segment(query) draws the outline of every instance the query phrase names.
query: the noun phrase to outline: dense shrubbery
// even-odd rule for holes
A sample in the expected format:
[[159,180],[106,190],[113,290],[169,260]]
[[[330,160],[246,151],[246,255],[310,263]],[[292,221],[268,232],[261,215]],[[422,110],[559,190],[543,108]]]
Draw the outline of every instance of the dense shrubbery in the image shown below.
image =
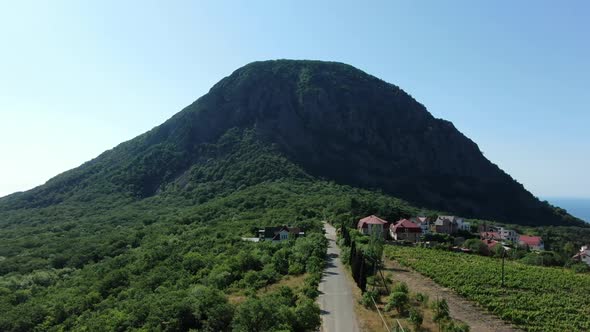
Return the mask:
[[233,319],[232,327],[233,331],[239,332],[284,330],[285,331],[315,331],[320,325],[320,310],[316,303],[311,298],[304,296],[298,296],[288,287],[282,287],[276,292],[260,297],[251,297],[237,306],[235,315]]
[[[302,331],[314,329],[319,319],[319,309],[314,302],[327,244],[321,230],[320,216],[342,213],[349,201],[345,193],[354,194],[354,190],[325,183],[308,181],[306,177],[294,175],[300,170],[266,149],[261,149],[249,134],[230,132],[217,145],[209,147],[210,156],[220,156],[193,167],[188,180],[176,182],[159,190],[158,195],[142,199],[134,194],[136,188],[113,187],[112,183],[127,183],[136,168],[130,166],[128,175],[121,173],[114,179],[99,177],[94,181],[78,176],[79,169],[61,176],[37,190],[3,199],[0,205],[0,331],[11,331],[88,329],[94,331],[136,329],[178,331],[193,329],[207,331],[244,330],[244,312],[248,312],[248,304],[264,307],[277,317],[303,317],[290,322],[289,330]],[[242,236],[255,236],[253,231],[258,227],[283,224],[302,227],[308,236],[285,243],[255,243],[241,240]],[[257,291],[278,282],[287,274],[307,274],[303,287],[288,303],[282,299],[284,294],[256,296]],[[165,168],[160,157],[170,147],[160,146],[137,165],[157,164]],[[227,302],[235,293],[247,297],[247,302],[237,304]],[[125,157],[118,151],[105,153],[110,161]],[[267,320],[266,330],[279,328],[277,320]],[[94,161],[82,167],[87,170],[94,170]],[[153,177],[168,177],[167,173],[153,173]],[[124,149],[139,148],[139,143],[138,147],[126,142]]]
[[[262,306],[276,315],[307,316],[305,321],[295,320],[289,329],[300,331],[308,330],[319,318],[319,310],[312,300],[317,296],[317,287],[327,244],[318,218],[308,218],[301,213],[301,205],[312,211],[319,206],[305,201],[312,198],[296,194],[297,183],[267,183],[197,206],[177,204],[174,213],[167,212],[168,206],[156,199],[127,206],[104,215],[82,218],[74,228],[56,234],[46,233],[43,245],[11,248],[28,257],[37,257],[38,265],[25,270],[10,256],[0,263],[4,271],[0,281],[0,331],[28,331],[36,327],[42,329],[65,329],[114,330],[141,328],[175,331],[197,329],[206,331],[243,330],[243,314],[248,304],[230,305],[225,296],[245,289],[259,289],[276,282],[289,272],[296,274],[310,273],[302,290],[289,305],[276,299],[272,294],[259,299],[250,297],[249,304]],[[250,230],[255,226],[279,224],[305,225],[308,236],[285,243],[254,243],[240,240],[240,235],[251,236]],[[75,232],[91,248],[104,247],[103,254],[94,256],[81,265],[74,264],[85,250],[69,232]],[[57,218],[37,228],[55,228],[60,222]],[[35,235],[21,231],[20,236],[25,241],[35,241]],[[115,220],[130,214],[138,218],[117,224]],[[247,209],[248,202],[266,202]],[[1,234],[19,234],[19,228]],[[276,306],[276,300],[286,305],[284,310]],[[163,210],[161,218],[150,212]],[[65,243],[60,239],[72,237],[73,242]],[[268,320],[266,324],[279,324],[278,320]],[[156,219],[148,224],[142,221]]]
[[[326,244],[321,232],[321,218],[350,220],[353,199],[412,210],[401,201],[378,194],[343,186],[284,175],[273,181],[240,171],[243,167],[259,168],[264,174],[268,164],[259,164],[254,149],[249,157],[234,155],[240,163],[209,162],[210,167],[200,168],[198,177],[205,177],[202,183],[195,177],[182,186],[180,182],[165,188],[156,197],[137,199],[124,195],[103,196],[83,202],[77,189],[59,205],[37,206],[25,209],[11,209],[6,201],[0,213],[0,309],[0,330],[13,331],[72,329],[107,330],[138,329],[186,330],[191,328],[205,330],[239,329],[249,325],[237,314],[247,311],[246,307],[227,302],[226,297],[236,293],[244,295],[252,305],[270,308],[278,315],[311,315],[304,321],[295,321],[286,329],[307,330],[319,319],[319,313],[312,301],[317,295]],[[280,280],[285,274],[308,273],[294,303],[281,308],[264,303],[276,301],[272,295],[255,297],[256,292]],[[289,244],[255,243],[240,240],[240,236],[253,236],[256,227],[286,224],[304,228],[308,236]],[[210,307],[195,300],[193,294],[202,294],[219,299],[220,307],[209,313],[201,308]],[[241,174],[246,180],[237,189],[233,178],[230,182],[223,174]],[[109,191],[108,186],[95,192]],[[57,186],[62,182],[56,180],[53,185]],[[269,152],[258,148],[261,154]]]

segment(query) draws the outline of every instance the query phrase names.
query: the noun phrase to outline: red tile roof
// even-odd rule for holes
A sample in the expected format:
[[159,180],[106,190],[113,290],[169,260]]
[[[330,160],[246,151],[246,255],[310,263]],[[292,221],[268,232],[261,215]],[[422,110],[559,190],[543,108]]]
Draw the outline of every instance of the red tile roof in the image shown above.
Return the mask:
[[374,215],[370,215],[372,216],[369,216],[359,220],[357,227],[360,228],[365,228],[367,224],[377,224],[384,225],[388,223],[390,223],[389,222]]
[[483,239],[489,239],[496,240],[500,240],[501,238],[500,234],[497,232],[481,232],[480,234],[480,238]]
[[519,237],[519,242],[529,246],[540,246],[542,243],[542,238],[538,236],[534,236],[522,235],[520,236]]
[[403,220],[400,220],[395,224],[390,225],[390,227],[394,232],[398,232],[398,230],[407,229],[411,231],[421,231],[421,227],[414,223],[406,219],[401,219]]

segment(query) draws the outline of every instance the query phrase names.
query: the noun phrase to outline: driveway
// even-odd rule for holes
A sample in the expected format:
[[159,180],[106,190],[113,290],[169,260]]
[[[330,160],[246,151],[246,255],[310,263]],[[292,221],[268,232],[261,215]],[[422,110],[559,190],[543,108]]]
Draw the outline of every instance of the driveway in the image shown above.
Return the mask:
[[326,233],[326,237],[329,241],[328,254],[326,265],[319,287],[321,293],[318,300],[321,309],[322,323],[322,331],[327,332],[356,332],[360,331],[354,310],[354,300],[351,287],[353,287],[340,260],[340,250],[336,243],[336,232],[335,228],[324,222],[324,229]]

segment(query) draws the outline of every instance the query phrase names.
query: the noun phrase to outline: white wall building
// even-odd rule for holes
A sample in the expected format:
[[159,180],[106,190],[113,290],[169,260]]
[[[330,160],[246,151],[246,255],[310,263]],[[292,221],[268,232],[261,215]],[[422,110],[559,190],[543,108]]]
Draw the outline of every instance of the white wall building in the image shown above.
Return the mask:
[[464,218],[457,217],[455,220],[457,223],[459,231],[460,230],[466,231],[469,232],[471,231],[471,224],[468,222],[464,221]]
[[517,243],[519,239],[519,235],[516,231],[503,228],[504,227],[501,227],[498,232],[502,240],[510,241],[513,242]]
[[588,246],[582,246],[579,252],[573,258],[585,263],[590,266],[590,250]]

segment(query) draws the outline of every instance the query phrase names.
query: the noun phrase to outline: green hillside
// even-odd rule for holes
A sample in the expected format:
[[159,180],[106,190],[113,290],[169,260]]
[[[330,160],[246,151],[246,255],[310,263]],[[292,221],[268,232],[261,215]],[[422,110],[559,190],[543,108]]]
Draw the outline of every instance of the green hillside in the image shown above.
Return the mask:
[[[319,279],[313,276],[321,270],[325,246],[320,219],[351,220],[352,202],[364,202],[363,208],[396,218],[418,212],[402,201],[379,194],[314,179],[270,149],[262,148],[250,134],[232,131],[210,148],[209,154],[218,155],[195,167],[186,176],[188,180],[171,183],[155,196],[143,199],[117,194],[106,200],[84,200],[82,184],[59,204],[7,210],[0,215],[0,313],[0,331],[90,330],[94,331],[135,330],[181,331],[191,329],[207,331],[233,330],[248,331],[248,324],[262,324],[247,320],[249,310],[265,310],[271,318],[263,330],[280,329],[302,331],[314,329],[319,318],[319,311],[313,301]],[[298,226],[306,230],[307,236],[289,244],[254,243],[240,240],[242,236],[252,237],[257,227],[284,224]],[[297,275],[306,274],[305,285],[296,290],[284,290],[258,297],[253,296],[258,291],[280,281],[286,275]],[[228,298],[243,296],[249,300],[242,303],[229,303]],[[56,187],[68,175],[49,184]],[[97,187],[97,192],[106,191],[109,186]]]

